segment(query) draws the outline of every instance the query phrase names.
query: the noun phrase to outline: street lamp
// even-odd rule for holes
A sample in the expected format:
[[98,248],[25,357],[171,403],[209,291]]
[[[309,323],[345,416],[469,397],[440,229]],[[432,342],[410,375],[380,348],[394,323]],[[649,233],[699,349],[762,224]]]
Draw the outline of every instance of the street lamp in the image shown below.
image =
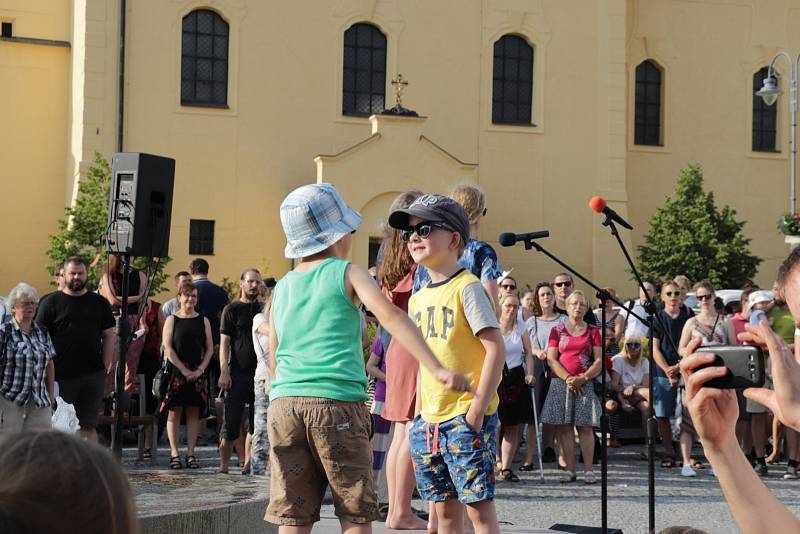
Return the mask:
[[800,69],[800,54],[796,62],[787,51],[781,51],[773,57],[769,65],[767,77],[763,80],[763,87],[754,94],[762,98],[766,105],[773,105],[783,92],[777,87],[777,82],[774,72],[774,63],[781,57],[785,58],[790,65],[791,69],[790,102],[791,128],[790,192],[790,214],[794,214],[796,210],[796,199],[797,193],[796,189],[797,167],[797,113],[798,109],[797,98],[797,80]]

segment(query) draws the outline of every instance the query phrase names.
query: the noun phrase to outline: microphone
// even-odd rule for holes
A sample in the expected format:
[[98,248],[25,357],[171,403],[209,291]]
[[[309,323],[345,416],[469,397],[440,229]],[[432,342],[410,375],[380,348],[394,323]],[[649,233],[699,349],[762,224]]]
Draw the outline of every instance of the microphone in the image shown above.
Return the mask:
[[516,234],[509,232],[505,232],[500,234],[498,239],[501,246],[506,247],[512,246],[518,242],[524,242],[536,239],[549,237],[549,230],[541,230],[543,231],[538,231],[520,234]]
[[616,222],[623,227],[629,230],[633,230],[632,226],[611,208],[607,206],[606,200],[601,197],[596,196],[591,198],[589,205],[592,210],[598,213],[603,213],[610,219]]

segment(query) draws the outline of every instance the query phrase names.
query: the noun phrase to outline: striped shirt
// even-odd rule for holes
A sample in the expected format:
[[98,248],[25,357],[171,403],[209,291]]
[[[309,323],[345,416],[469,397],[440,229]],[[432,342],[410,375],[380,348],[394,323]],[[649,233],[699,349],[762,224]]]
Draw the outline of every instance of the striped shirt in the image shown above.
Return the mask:
[[31,398],[37,407],[51,406],[51,400],[48,392],[46,371],[48,364],[55,356],[55,350],[48,331],[38,323],[32,323],[32,331],[28,334],[21,330],[16,320],[0,326],[0,394],[10,401],[22,406]]

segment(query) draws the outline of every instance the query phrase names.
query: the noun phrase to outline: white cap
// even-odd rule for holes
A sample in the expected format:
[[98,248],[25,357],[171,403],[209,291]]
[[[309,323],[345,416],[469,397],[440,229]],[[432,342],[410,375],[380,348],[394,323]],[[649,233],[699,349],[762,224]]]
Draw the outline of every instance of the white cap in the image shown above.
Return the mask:
[[497,280],[498,285],[499,284],[504,280],[512,273],[514,269],[512,267],[511,269],[507,271],[503,271],[501,275]]
[[769,302],[773,300],[773,292],[768,290],[758,290],[750,294],[747,305],[748,310],[752,308],[756,304],[762,302]]

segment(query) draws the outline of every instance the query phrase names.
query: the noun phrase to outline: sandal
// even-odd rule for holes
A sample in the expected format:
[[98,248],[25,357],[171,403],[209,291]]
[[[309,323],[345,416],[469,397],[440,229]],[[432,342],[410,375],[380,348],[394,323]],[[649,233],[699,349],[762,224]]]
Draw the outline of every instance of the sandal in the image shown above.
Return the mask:
[[587,471],[584,476],[584,480],[585,484],[590,485],[594,485],[597,481],[595,475],[593,471]]
[[500,471],[499,480],[507,482],[519,482],[520,478],[510,469],[504,469]]
[[705,465],[700,461],[692,458],[691,461],[691,467],[695,469],[696,470],[702,470],[706,469]]
[[661,465],[662,468],[670,469],[674,467],[675,465],[675,458],[671,456],[667,456],[662,460]]
[[520,471],[525,472],[529,472],[534,470],[534,466],[533,464],[529,464],[523,463],[519,468]]
[[559,478],[559,482],[563,484],[570,483],[574,483],[577,479],[575,472],[568,471],[567,470],[565,475]]
[[183,466],[180,460],[180,456],[171,456],[169,464],[169,468],[172,470],[179,470],[183,468]]
[[192,469],[198,469],[200,466],[195,456],[194,455],[190,455],[185,458],[186,467]]
[[145,448],[143,452],[142,457],[143,459],[148,460],[152,458],[152,452],[150,448]]

